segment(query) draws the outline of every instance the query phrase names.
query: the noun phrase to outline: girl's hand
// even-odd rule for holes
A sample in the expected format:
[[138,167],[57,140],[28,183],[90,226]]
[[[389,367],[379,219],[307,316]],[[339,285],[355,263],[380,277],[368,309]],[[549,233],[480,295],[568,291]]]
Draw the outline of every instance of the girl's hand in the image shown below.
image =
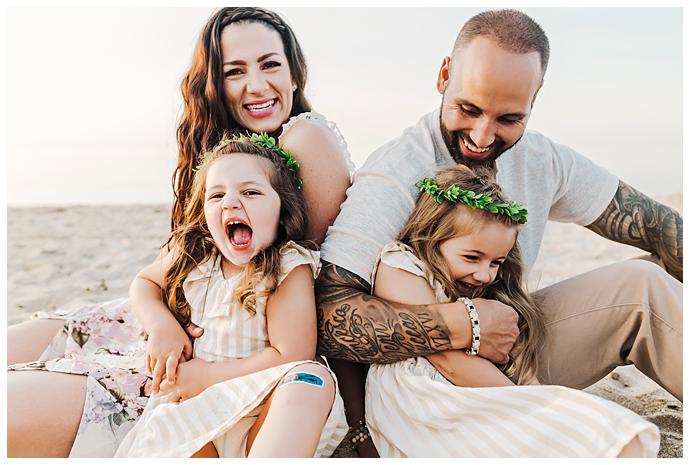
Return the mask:
[[181,363],[178,368],[178,377],[177,382],[173,384],[165,380],[160,384],[160,393],[163,395],[172,394],[172,401],[180,402],[194,397],[203,391],[212,384],[209,374],[209,370],[213,363],[197,359],[193,359],[189,361]]
[[158,393],[161,381],[165,379],[173,385],[176,381],[176,372],[179,363],[190,359],[192,355],[193,347],[187,333],[194,337],[199,337],[204,331],[192,324],[186,332],[176,321],[171,322],[164,322],[149,333],[146,359],[147,369],[153,378],[152,389],[154,393]]

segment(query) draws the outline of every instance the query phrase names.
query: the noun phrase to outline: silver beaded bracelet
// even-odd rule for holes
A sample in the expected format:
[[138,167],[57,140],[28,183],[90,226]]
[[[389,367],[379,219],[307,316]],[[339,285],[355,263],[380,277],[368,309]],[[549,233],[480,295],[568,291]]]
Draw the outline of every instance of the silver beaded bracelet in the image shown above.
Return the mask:
[[465,305],[469,314],[472,326],[472,342],[471,347],[466,349],[466,353],[470,355],[476,355],[479,353],[480,341],[480,323],[479,319],[478,314],[474,305],[470,299],[466,297],[461,297],[460,299]]

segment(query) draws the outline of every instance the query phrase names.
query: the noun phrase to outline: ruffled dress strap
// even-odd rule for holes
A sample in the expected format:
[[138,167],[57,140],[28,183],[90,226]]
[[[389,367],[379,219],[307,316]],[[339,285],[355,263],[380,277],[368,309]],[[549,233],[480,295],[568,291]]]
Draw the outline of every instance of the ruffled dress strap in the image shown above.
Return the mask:
[[292,241],[289,241],[280,248],[281,260],[281,271],[278,280],[278,285],[282,282],[292,270],[301,265],[308,264],[310,267],[314,278],[316,279],[321,269],[320,252],[306,248]]
[[441,284],[434,276],[429,267],[419,258],[415,254],[412,248],[405,244],[399,241],[395,241],[389,243],[384,246],[378,258],[373,271],[371,280],[372,284],[372,294],[374,291],[375,280],[379,265],[383,263],[391,267],[403,270],[425,279],[433,290],[437,298],[440,303],[446,303],[450,300],[445,293]]
[[297,121],[306,120],[313,121],[327,127],[335,136],[339,144],[343,151],[350,175],[356,170],[356,168],[353,162],[345,140],[337,125],[333,122],[329,120],[322,114],[315,112],[305,112],[298,115],[291,117],[287,122],[283,124],[281,134],[285,134]]

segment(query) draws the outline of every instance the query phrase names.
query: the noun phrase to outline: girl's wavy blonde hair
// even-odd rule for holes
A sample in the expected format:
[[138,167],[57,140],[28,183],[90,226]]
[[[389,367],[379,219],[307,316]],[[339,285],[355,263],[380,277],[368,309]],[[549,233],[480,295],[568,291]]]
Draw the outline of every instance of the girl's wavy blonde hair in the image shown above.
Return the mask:
[[[442,285],[447,296],[454,301],[460,297],[449,269],[440,251],[441,242],[451,238],[481,232],[482,227],[488,222],[497,222],[517,228],[519,224],[508,216],[493,214],[485,210],[472,208],[463,204],[444,201],[439,205],[431,195],[423,193],[419,196],[414,210],[400,234],[398,240],[410,246],[418,257],[428,265],[434,276]],[[537,374],[537,355],[545,341],[545,328],[543,314],[524,288],[522,256],[517,241],[498,270],[494,282],[478,291],[473,297],[480,297],[499,301],[514,308],[519,316],[519,336],[511,352],[510,362],[500,368],[509,377],[519,384],[527,381]],[[443,190],[454,184],[461,189],[475,192],[477,195],[490,194],[495,202],[509,203],[495,181],[493,173],[487,169],[477,168],[473,170],[461,165],[439,171],[434,180]]]
[[[315,244],[305,240],[308,223],[307,211],[302,192],[297,186],[293,175],[276,153],[244,137],[236,140],[229,140],[226,135],[204,159],[194,176],[190,196],[184,210],[184,221],[172,232],[168,243],[172,246],[173,260],[164,278],[163,294],[165,303],[181,324],[186,325],[190,322],[191,310],[189,304],[184,295],[183,284],[189,273],[199,265],[208,260],[216,260],[219,253],[214,244],[205,218],[204,207],[206,188],[206,180],[209,169],[217,159],[239,153],[255,156],[265,163],[270,184],[277,193],[281,201],[278,231],[275,241],[268,247],[257,254],[246,266],[243,281],[234,291],[233,300],[240,302],[242,308],[255,315],[257,299],[270,294],[275,290],[280,270],[280,248],[289,240],[314,248]],[[257,294],[256,285],[264,279],[266,286],[263,292]]]

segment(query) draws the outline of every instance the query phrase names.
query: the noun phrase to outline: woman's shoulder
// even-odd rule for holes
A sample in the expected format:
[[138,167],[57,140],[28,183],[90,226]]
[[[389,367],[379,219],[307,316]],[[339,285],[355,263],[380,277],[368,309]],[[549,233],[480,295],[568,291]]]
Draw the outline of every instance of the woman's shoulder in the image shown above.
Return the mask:
[[294,152],[299,152],[303,155],[312,148],[319,148],[314,152],[320,155],[323,151],[323,147],[331,147],[338,148],[344,157],[350,172],[354,171],[355,167],[352,161],[345,139],[335,123],[327,119],[324,115],[314,112],[305,112],[290,118],[283,126],[280,138],[280,142]]

